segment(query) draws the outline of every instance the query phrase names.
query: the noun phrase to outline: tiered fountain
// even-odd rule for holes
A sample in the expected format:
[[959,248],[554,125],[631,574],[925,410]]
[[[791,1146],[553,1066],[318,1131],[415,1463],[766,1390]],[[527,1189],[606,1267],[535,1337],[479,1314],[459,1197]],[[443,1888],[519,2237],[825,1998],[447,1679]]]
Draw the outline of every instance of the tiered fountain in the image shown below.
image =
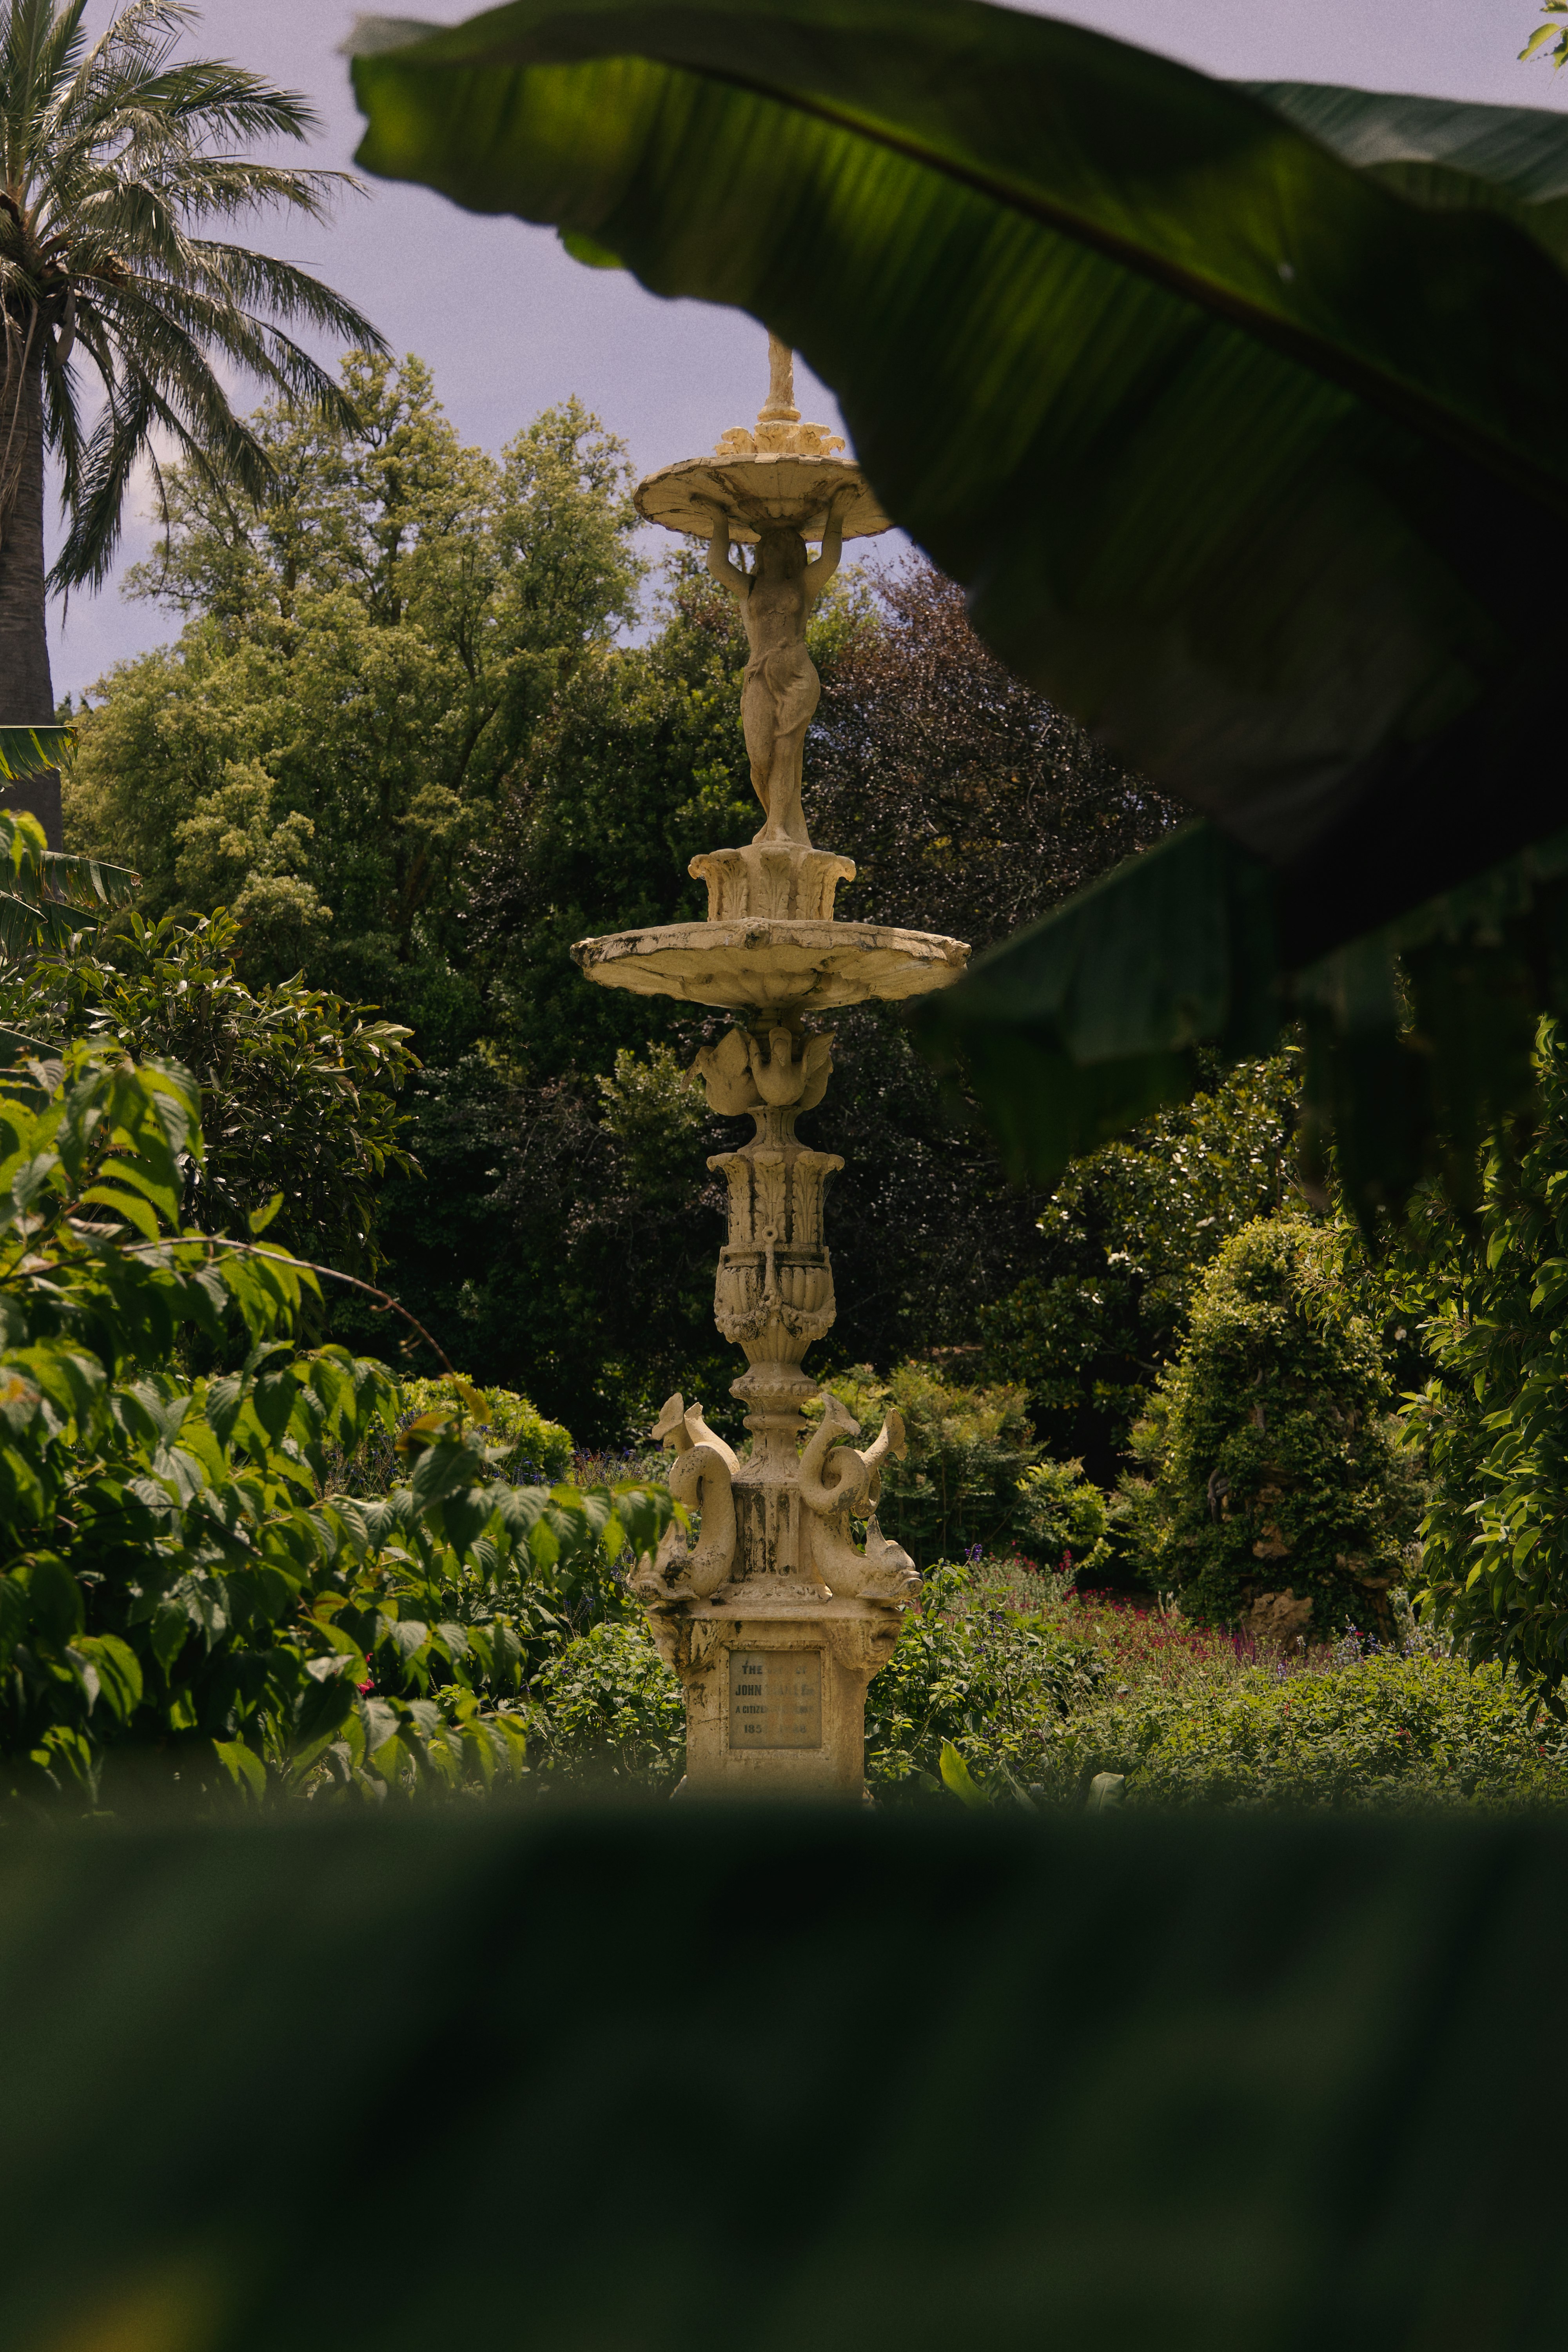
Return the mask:
[[843,540],[884,531],[889,523],[837,437],[798,418],[789,350],[770,338],[770,393],[754,429],[727,431],[712,457],[670,465],[640,484],[635,503],[647,520],[707,539],[709,569],[740,604],[751,650],[741,697],[745,742],[764,822],[750,845],[695,857],[689,870],[708,885],[709,919],[581,941],[573,952],[589,980],[729,1010],[736,1024],[698,1060],[712,1110],[754,1120],[752,1139],[709,1161],[728,1181],[729,1239],[720,1256],[714,1307],[718,1328],[743,1349],[750,1368],[733,1385],[754,1440],[744,1461],[706,1426],[700,1405],[670,1398],[653,1433],[674,1450],[669,1492],[700,1517],[695,1545],[678,1522],[632,1580],[661,1651],[687,1692],[689,1789],[861,1794],[865,1688],[889,1654],[917,1578],[907,1552],[882,1538],[875,1517],[883,1459],[903,1453],[903,1426],[892,1412],[873,1444],[857,1451],[859,1426],[832,1396],[804,1453],[802,1407],[819,1392],[802,1359],[835,1322],[834,1276],[822,1227],[825,1183],[843,1161],[797,1140],[795,1121],[822,1100],[831,1069],[832,1034],[805,1027],[808,1015],[873,998],[903,999],[956,979],[969,950],[956,940],[832,918],[836,886],[856,873],[851,861],[811,845],[801,808],[803,748],[820,688],[806,648],[806,618],[838,565]]

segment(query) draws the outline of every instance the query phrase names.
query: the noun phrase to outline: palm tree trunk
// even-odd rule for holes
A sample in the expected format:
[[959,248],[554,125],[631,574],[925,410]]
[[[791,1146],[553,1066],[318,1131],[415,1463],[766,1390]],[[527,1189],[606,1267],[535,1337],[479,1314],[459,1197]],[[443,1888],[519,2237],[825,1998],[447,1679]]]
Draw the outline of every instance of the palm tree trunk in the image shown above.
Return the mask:
[[[26,322],[12,321],[0,402],[0,725],[51,725],[55,713],[46,629],[42,354],[37,334],[28,339]],[[40,820],[52,849],[63,847],[59,775],[52,770],[0,787],[0,805],[29,812]]]

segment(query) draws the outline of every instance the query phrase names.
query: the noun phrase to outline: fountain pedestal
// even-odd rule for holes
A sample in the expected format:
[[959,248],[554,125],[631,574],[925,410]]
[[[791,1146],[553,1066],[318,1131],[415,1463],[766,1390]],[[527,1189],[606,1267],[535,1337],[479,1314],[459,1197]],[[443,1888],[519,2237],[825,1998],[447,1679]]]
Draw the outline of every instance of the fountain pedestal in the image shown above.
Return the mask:
[[[810,844],[800,811],[800,749],[817,688],[805,646],[805,617],[836,562],[838,541],[889,527],[858,471],[824,447],[824,428],[798,424],[784,347],[772,342],[772,389],[754,434],[727,433],[714,458],[667,468],[640,486],[636,503],[649,519],[710,538],[710,567],[741,603],[753,652],[742,700],[752,778],[765,819],[752,844],[693,858],[689,872],[708,885],[709,919],[580,941],[572,952],[590,981],[729,1009],[735,1024],[698,1059],[712,1110],[753,1120],[752,1139],[708,1162],[726,1179],[730,1228],[716,1273],[715,1323],[748,1359],[731,1392],[745,1403],[752,1443],[744,1460],[707,1427],[700,1406],[672,1396],[653,1433],[673,1450],[670,1493],[699,1523],[694,1543],[679,1522],[632,1578],[661,1653],[686,1689],[689,1789],[694,1792],[861,1795],[865,1689],[895,1647],[900,1616],[920,1583],[908,1555],[882,1537],[875,1517],[883,1460],[904,1452],[903,1425],[892,1412],[874,1443],[857,1450],[859,1427],[831,1395],[810,1440],[801,1409],[820,1392],[802,1360],[836,1320],[832,1265],[824,1234],[824,1188],[843,1161],[798,1140],[795,1122],[821,1100],[831,1071],[831,1034],[807,1028],[807,1016],[836,1006],[921,994],[957,978],[969,953],[965,943],[896,928],[834,920],[834,894],[854,864]],[[730,549],[752,538],[760,550],[751,572],[734,564]],[[807,565],[805,541],[824,541],[822,562]]]

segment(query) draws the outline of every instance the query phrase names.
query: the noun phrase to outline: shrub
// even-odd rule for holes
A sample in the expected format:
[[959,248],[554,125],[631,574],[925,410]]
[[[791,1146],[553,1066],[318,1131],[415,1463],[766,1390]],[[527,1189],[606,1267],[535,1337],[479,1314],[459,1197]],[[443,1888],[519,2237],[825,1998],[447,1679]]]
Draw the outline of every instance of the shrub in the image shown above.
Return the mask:
[[974,1567],[942,1564],[925,1575],[918,1606],[905,1617],[892,1657],[868,1686],[866,1712],[866,1780],[879,1796],[903,1797],[939,1792],[941,1751],[949,1742],[990,1777],[1032,1779],[1049,1729],[1093,1688],[1101,1671],[1089,1643],[1038,1608],[1012,1606],[994,1578],[983,1578]]
[[1037,1462],[1023,1474],[1015,1521],[1016,1537],[1029,1554],[1080,1577],[1094,1572],[1109,1559],[1111,1548],[1107,1540],[1108,1513],[1106,1498],[1098,1487],[1083,1477],[1081,1462]]
[[684,1773],[686,1729],[684,1702],[679,1683],[660,1658],[641,1614],[616,1622],[604,1622],[558,1649],[531,1686],[528,1719],[531,1763],[546,1779],[593,1782],[611,1780],[654,1791],[669,1791]]
[[[658,1494],[515,1486],[445,1412],[401,1433],[405,1481],[383,1496],[356,1500],[329,1484],[329,1454],[352,1459],[371,1430],[396,1424],[398,1391],[386,1370],[334,1347],[296,1355],[290,1339],[312,1276],[280,1251],[177,1230],[184,1169],[204,1158],[195,1086],[187,1072],[79,1044],[60,1062],[0,1074],[0,1792],[100,1805],[107,1768],[174,1777],[185,1798],[230,1784],[251,1792],[439,1789],[521,1769],[523,1734],[496,1702],[521,1686],[531,1644],[551,1629],[552,1594],[582,1561],[655,1539],[671,1507]],[[178,1367],[184,1334],[235,1349],[238,1370],[195,1380]],[[498,1608],[496,1588],[527,1563],[523,1609]]]
[[1409,1412],[1410,1434],[1428,1447],[1434,1488],[1422,1528],[1425,1569],[1436,1610],[1474,1661],[1489,1657],[1517,1665],[1559,1716],[1568,1658],[1568,1043],[1555,1023],[1545,1022],[1539,1032],[1536,1061],[1543,1118],[1522,1156],[1494,1149],[1484,1164],[1479,1234],[1427,1204],[1432,1227],[1417,1243],[1417,1278],[1430,1309],[1424,1334],[1436,1363],[1436,1376]]
[[1563,1802],[1568,1796],[1568,1762],[1530,1729],[1528,1694],[1493,1664],[1473,1672],[1457,1658],[1382,1654],[1327,1672],[1252,1668],[1232,1690],[1204,1690],[1175,1704],[1130,1709],[1107,1724],[1101,1736],[1104,1754],[1127,1774],[1129,1801],[1272,1805]]
[[1387,1416],[1392,1399],[1377,1336],[1340,1278],[1338,1235],[1299,1218],[1254,1222],[1226,1243],[1205,1281],[1179,1362],[1160,1378],[1151,1415],[1139,1426],[1138,1450],[1153,1491],[1130,1496],[1131,1520],[1152,1544],[1145,1570],[1160,1589],[1178,1589],[1190,1613],[1231,1626],[1280,1602],[1274,1626],[1317,1638],[1368,1620],[1392,1630],[1387,1592],[1401,1578],[1419,1505],[1409,1456],[1396,1444]]
[[969,1388],[948,1382],[929,1366],[911,1360],[900,1366],[882,1382],[867,1365],[830,1378],[823,1384],[849,1406],[869,1440],[889,1409],[897,1408],[904,1419],[909,1449],[904,1460],[885,1463],[879,1520],[884,1531],[906,1548],[920,1567],[974,1552],[1005,1549],[1015,1536],[1020,1515],[1019,1480],[1038,1456],[1026,1422],[1025,1391],[1013,1387]]
[[540,1413],[526,1396],[502,1388],[478,1389],[462,1375],[435,1379],[405,1379],[400,1384],[405,1411],[417,1416],[457,1402],[456,1380],[482,1401],[484,1412],[473,1411],[470,1421],[491,1446],[500,1451],[506,1474],[523,1483],[552,1484],[569,1477],[574,1459],[571,1432]]
[[1131,1425],[1145,1407],[1156,1369],[1174,1360],[1204,1276],[1226,1239],[1256,1217],[1277,1211],[1292,1195],[1289,1160],[1296,1087],[1295,1055],[1288,1053],[1268,1061],[1214,1070],[1210,1089],[1167,1109],[1069,1166],[1038,1221],[1042,1265],[1009,1295],[980,1312],[987,1373],[1026,1388],[1037,1431],[1052,1447],[1084,1454],[1102,1472],[1126,1447]]

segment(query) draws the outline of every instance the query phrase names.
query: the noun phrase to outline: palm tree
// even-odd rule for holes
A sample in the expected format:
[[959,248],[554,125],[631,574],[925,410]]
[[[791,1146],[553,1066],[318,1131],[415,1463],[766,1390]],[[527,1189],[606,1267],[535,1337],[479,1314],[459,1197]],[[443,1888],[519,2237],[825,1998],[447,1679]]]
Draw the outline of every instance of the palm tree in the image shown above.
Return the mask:
[[[198,13],[181,0],[128,0],[97,40],[83,33],[87,0],[0,0],[0,726],[48,725],[55,718],[45,620],[47,591],[101,584],[113,561],[132,470],[145,457],[161,487],[154,436],[217,483],[264,495],[269,463],[253,431],[234,414],[214,366],[226,361],[287,395],[342,415],[347,404],[330,376],[287,331],[300,326],[326,331],[356,346],[384,349],[382,338],[350,304],[298,268],[197,230],[273,206],[322,219],[342,173],[285,169],[246,153],[258,139],[308,137],[318,121],[308,103],[231,63],[176,57],[182,29]],[[58,776],[51,771],[5,795],[42,817],[53,847],[60,846]],[[67,530],[53,569],[45,574],[45,453],[58,465]],[[82,360],[96,373],[92,416],[84,414]]]

